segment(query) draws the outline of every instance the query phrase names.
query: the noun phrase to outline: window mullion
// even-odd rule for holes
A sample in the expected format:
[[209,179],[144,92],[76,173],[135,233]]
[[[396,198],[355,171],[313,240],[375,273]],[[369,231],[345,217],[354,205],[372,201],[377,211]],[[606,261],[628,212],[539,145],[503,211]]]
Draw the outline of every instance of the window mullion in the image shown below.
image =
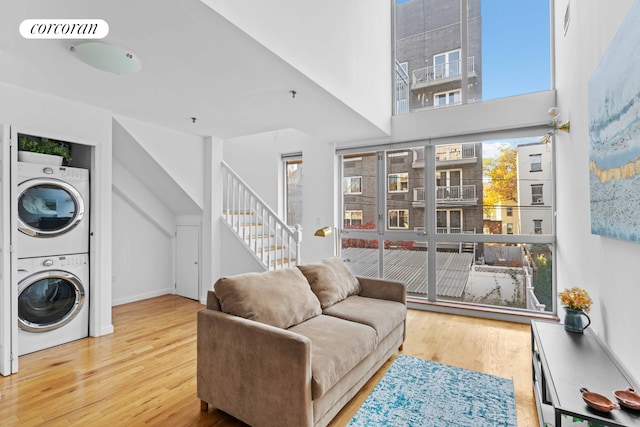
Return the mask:
[[386,226],[387,217],[386,212],[386,186],[387,180],[385,154],[385,151],[378,151],[377,154],[377,188],[377,226],[379,246],[378,255],[378,277],[383,278],[384,276],[384,233]]
[[427,246],[427,290],[428,298],[431,302],[436,300],[436,203],[436,169],[435,154],[436,150],[434,145],[426,145],[424,149],[424,163],[425,171],[424,175],[425,201],[425,226]]

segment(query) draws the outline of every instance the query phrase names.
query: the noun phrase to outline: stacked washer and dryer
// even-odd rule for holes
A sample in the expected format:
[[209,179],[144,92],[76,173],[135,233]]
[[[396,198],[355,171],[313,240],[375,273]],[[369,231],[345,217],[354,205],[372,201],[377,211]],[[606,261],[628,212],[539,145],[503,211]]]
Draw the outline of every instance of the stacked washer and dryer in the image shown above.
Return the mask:
[[18,355],[24,355],[89,336],[89,170],[77,168],[18,162],[17,167],[17,232],[14,239],[14,244],[17,255],[18,293]]

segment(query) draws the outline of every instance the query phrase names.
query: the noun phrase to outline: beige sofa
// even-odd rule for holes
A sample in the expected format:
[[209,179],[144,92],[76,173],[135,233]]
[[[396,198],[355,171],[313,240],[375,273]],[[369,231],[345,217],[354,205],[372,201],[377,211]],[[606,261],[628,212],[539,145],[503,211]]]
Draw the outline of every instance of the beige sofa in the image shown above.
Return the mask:
[[405,335],[406,305],[406,290],[404,284],[377,279],[355,277],[339,258],[332,258],[319,263],[262,273],[251,273],[219,279],[208,294],[207,308],[198,312],[197,351],[197,391],[203,412],[211,405],[252,426],[297,427],[326,426],[370,378],[402,345]]

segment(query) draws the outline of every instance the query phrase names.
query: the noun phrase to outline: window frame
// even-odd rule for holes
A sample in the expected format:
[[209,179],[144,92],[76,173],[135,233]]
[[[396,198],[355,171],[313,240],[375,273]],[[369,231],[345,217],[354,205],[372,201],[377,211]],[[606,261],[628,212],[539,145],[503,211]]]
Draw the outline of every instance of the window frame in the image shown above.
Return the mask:
[[[395,172],[393,173],[388,173],[387,178],[387,193],[405,193],[409,192],[409,172]],[[392,176],[403,178],[402,177],[406,178],[404,180],[400,179],[396,182],[400,183],[400,189],[396,190],[391,189],[392,180],[391,182]],[[405,187],[407,188],[402,188]]]
[[[288,168],[290,164],[298,164],[303,165],[303,158],[302,153],[290,153],[281,155],[282,173],[282,199],[283,219],[286,224],[292,226],[295,224],[290,224],[289,205],[290,201],[289,192],[289,179]],[[300,216],[300,222],[302,222],[302,212],[297,212],[296,217]]]
[[[454,105],[462,105],[462,93],[461,89],[456,89],[454,90],[450,90],[434,93],[433,98],[433,108],[441,108]],[[442,95],[444,95],[445,103],[441,104],[435,101]],[[451,95],[458,95],[458,101],[450,102]]]
[[[544,205],[544,190],[543,188],[544,184],[540,184],[536,183],[537,184],[531,184],[531,205]],[[539,197],[537,197],[537,191],[539,188]]]
[[[409,209],[387,209],[387,228],[390,230],[409,230]],[[396,215],[397,223],[399,224],[402,217],[401,212],[406,212],[405,220],[406,226],[403,227],[399,225],[393,226],[391,224],[392,215],[390,214],[395,211]]]
[[[353,226],[353,218],[350,217],[355,213],[359,213],[360,217],[359,219],[361,223],[356,225],[362,225],[363,217],[363,210],[345,210],[343,220],[343,225],[346,229],[351,227],[347,227],[347,219],[349,222],[349,226]],[[347,218],[347,214],[350,214],[349,218]]]
[[[555,217],[549,218],[552,223],[548,234],[504,234],[477,234],[473,233],[449,234],[436,234],[436,179],[436,172],[447,169],[436,163],[436,146],[452,142],[451,136],[424,140],[336,149],[337,156],[354,156],[358,153],[376,153],[377,161],[375,195],[370,202],[369,207],[374,206],[376,228],[340,230],[340,237],[343,243],[357,241],[373,245],[365,247],[378,249],[378,260],[373,267],[373,272],[377,270],[379,278],[384,278],[387,267],[384,252],[388,242],[406,242],[424,248],[436,247],[443,243],[449,245],[464,245],[501,244],[507,246],[524,244],[529,245],[555,245]],[[389,228],[388,207],[398,210],[397,205],[386,205],[391,201],[388,197],[387,152],[405,148],[421,150],[424,154],[424,162],[418,167],[424,167],[424,183],[411,183],[425,188],[424,218],[420,217],[417,223],[415,218],[408,218],[411,228]],[[423,301],[452,305],[471,310],[481,317],[492,317],[501,314],[516,319],[520,316],[536,316],[538,312],[531,308],[509,308],[497,306],[484,307],[479,311],[474,310],[473,303],[465,302],[453,302],[438,296],[438,288],[436,251],[425,251],[426,264],[427,288],[424,296],[412,295],[416,304]],[[511,128],[491,133],[489,138],[483,133],[454,137],[454,142],[477,141],[493,141],[501,139],[522,138],[522,133],[515,133]],[[547,189],[550,204],[549,208],[553,208],[554,191],[553,187],[555,175],[553,172],[555,163],[552,159],[551,166],[551,190]],[[552,300],[543,314],[554,314],[558,311],[557,301]],[[556,288],[556,271],[552,270],[552,294]],[[339,211],[343,212],[344,204],[352,203],[343,197]],[[552,260],[555,260],[555,251],[551,250]],[[518,227],[518,222],[514,227],[515,232]]]
[[[356,176],[352,176],[344,177],[343,180],[343,194],[356,195],[361,195],[363,191],[363,181],[362,176],[354,175]],[[360,191],[359,192],[349,191],[352,187],[352,183],[350,181],[349,185],[346,185],[345,180],[350,180],[355,179],[354,178],[360,181],[359,182],[358,186]]]
[[[542,166],[542,156],[541,152],[536,154],[531,154],[529,155],[530,159],[530,172],[541,172],[543,171]],[[535,162],[534,162],[535,157],[539,161]]]

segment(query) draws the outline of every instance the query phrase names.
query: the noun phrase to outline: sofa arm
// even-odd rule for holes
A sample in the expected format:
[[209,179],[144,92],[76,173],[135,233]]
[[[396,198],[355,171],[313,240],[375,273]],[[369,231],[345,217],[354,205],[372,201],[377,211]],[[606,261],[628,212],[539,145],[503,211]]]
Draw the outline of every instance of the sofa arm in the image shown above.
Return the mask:
[[381,279],[358,276],[356,276],[361,286],[361,291],[358,295],[365,297],[389,300],[392,301],[400,302],[406,305],[406,287],[403,283]]
[[311,343],[308,338],[273,326],[212,310],[204,309],[198,312],[197,343],[197,390],[204,410],[209,404],[253,426],[313,426],[313,419],[311,388]]

